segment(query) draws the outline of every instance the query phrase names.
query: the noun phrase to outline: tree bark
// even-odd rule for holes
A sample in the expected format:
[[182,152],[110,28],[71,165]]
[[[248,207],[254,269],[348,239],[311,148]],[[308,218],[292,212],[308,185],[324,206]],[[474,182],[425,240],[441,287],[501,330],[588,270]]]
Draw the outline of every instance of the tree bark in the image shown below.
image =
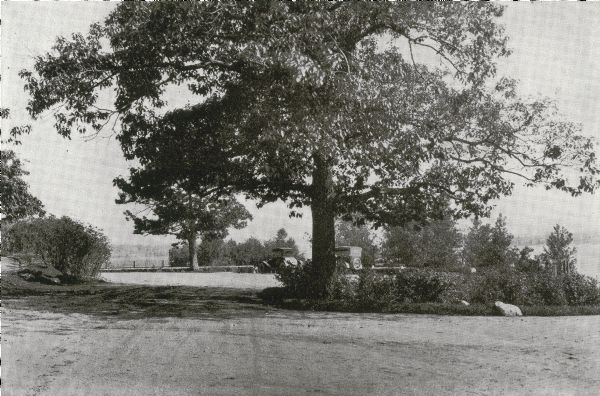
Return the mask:
[[196,237],[194,236],[195,237],[190,237],[188,240],[188,247],[189,255],[188,260],[190,268],[192,271],[197,270],[199,269],[198,258],[197,259],[196,246]]
[[312,214],[312,257],[313,265],[312,278],[315,296],[313,297],[323,297],[327,295],[329,285],[335,271],[335,209],[333,183],[331,171],[331,166],[319,156],[315,156],[315,167],[313,171],[312,194],[311,210]]

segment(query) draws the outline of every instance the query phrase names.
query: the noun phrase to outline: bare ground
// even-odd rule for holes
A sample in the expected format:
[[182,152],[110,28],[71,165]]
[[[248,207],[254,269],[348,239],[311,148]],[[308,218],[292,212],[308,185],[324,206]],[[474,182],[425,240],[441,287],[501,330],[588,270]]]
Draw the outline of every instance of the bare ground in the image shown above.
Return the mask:
[[139,286],[102,284],[67,287],[37,286],[24,292],[20,279],[2,274],[3,391],[4,395],[252,395],[334,394],[339,395],[396,394],[600,394],[600,317],[528,317],[522,318],[320,313],[279,310],[262,304],[252,289]]

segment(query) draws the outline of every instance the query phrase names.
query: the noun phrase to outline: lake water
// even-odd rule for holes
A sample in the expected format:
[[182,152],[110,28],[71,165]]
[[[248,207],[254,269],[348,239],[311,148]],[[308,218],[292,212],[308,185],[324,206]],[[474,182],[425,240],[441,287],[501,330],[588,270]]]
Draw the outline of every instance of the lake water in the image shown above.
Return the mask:
[[577,265],[580,272],[586,275],[592,276],[600,280],[600,242],[595,244],[581,244],[577,246]]

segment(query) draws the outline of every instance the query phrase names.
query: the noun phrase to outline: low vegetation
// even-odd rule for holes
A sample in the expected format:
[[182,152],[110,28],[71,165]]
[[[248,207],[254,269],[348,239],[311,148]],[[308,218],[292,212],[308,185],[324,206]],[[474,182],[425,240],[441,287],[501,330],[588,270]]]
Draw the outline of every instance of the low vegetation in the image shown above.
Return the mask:
[[[270,239],[264,242],[252,237],[243,242],[238,242],[231,240],[226,241],[221,238],[206,238],[202,240],[197,249],[197,260],[200,266],[248,266],[246,265],[256,266],[263,261],[266,261],[274,257],[273,249],[283,247],[292,249],[291,254],[298,256],[299,250],[294,239],[288,236],[286,230],[282,228]],[[185,244],[174,247],[169,251],[169,264],[172,266],[184,266],[188,257],[188,246]]]
[[310,283],[311,262],[302,268],[284,268],[276,275],[285,287],[265,290],[261,295],[266,301],[291,308],[361,312],[394,312],[471,315],[488,315],[494,313],[493,304],[497,301],[523,306],[526,315],[551,315],[600,314],[600,287],[595,279],[576,273],[554,274],[546,269],[530,273],[508,268],[502,271],[490,269],[473,273],[440,271],[430,269],[408,268],[395,274],[378,272],[368,268],[355,275],[338,271],[329,285],[328,298],[315,298]]
[[45,217],[18,221],[3,228],[2,249],[3,255],[18,255],[25,265],[44,268],[49,272],[58,271],[58,277],[65,281],[80,281],[95,278],[103,264],[108,262],[111,252],[107,237],[99,230],[89,225],[85,225],[67,217]]

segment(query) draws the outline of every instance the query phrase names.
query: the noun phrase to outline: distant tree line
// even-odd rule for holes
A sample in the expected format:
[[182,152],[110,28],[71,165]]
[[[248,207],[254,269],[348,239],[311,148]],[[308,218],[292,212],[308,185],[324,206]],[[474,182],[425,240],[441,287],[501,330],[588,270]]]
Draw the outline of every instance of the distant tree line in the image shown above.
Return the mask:
[[[295,256],[301,256],[298,247],[294,239],[288,235],[285,229],[282,228],[277,231],[276,235],[266,241],[262,241],[252,236],[244,242],[238,242],[221,238],[206,238],[202,240],[197,249],[197,262],[202,266],[254,265],[272,258],[277,254],[272,249],[284,247],[292,249],[291,253]],[[169,261],[171,266],[186,266],[188,261],[188,248],[185,242],[175,246],[169,251]]]
[[387,266],[398,266],[452,270],[468,270],[472,268],[513,268],[527,272],[537,271],[546,269],[555,274],[575,272],[576,250],[572,245],[574,236],[564,227],[556,225],[551,234],[547,237],[543,251],[535,256],[532,247],[517,248],[513,244],[514,237],[508,230],[505,217],[500,214],[493,224],[484,224],[481,219],[474,219],[468,231],[463,235],[458,228],[456,221],[452,219],[444,219],[424,224],[413,222],[401,227],[389,227],[384,230],[381,243],[377,243],[372,233],[366,225],[358,226],[348,222],[337,222],[336,227],[336,241],[338,245],[347,245],[360,246],[363,250],[362,263],[368,267],[375,263]]
[[[337,246],[357,246],[362,248],[361,260],[366,268],[375,265],[427,268],[456,271],[487,268],[491,269],[514,268],[527,273],[546,269],[555,274],[575,272],[575,257],[576,249],[572,247],[573,235],[564,227],[556,225],[547,239],[543,251],[535,256],[532,247],[517,248],[513,245],[514,237],[507,228],[506,218],[500,214],[493,224],[484,223],[481,219],[474,219],[470,228],[465,234],[461,233],[455,220],[445,219],[423,224],[412,222],[402,227],[390,227],[385,229],[379,239],[367,224],[358,225],[348,221],[338,220],[335,225]],[[284,247],[292,249],[291,254],[301,256],[296,242],[282,227],[270,240],[262,241],[254,237],[241,242],[219,238],[205,238],[197,247],[197,262],[202,266],[241,265],[254,265],[272,258],[276,255],[272,249]],[[186,266],[188,262],[188,247],[183,243],[173,247],[169,253],[170,266]]]

